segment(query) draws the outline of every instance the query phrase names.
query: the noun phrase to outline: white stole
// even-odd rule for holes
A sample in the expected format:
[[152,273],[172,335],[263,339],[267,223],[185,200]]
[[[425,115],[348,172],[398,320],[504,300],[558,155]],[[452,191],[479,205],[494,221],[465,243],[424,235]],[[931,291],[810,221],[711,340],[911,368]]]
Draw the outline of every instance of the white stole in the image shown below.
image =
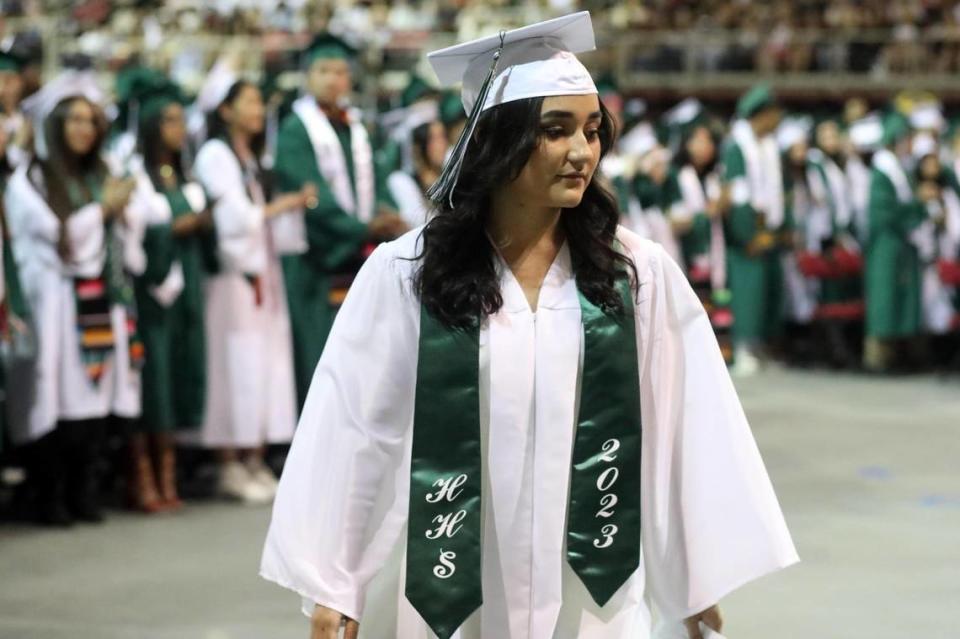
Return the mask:
[[356,198],[351,183],[344,153],[334,129],[314,98],[308,95],[295,100],[292,110],[303,122],[313,148],[320,172],[330,187],[338,206],[361,221],[367,222],[373,218],[375,202],[373,155],[368,134],[356,111],[350,111],[351,148],[356,182]]
[[899,160],[893,152],[888,149],[881,149],[874,154],[872,162],[873,167],[885,175],[892,183],[895,189],[898,201],[902,204],[909,203],[913,198],[913,191],[905,172]]
[[769,135],[758,141],[749,122],[741,119],[735,122],[731,131],[732,137],[743,153],[746,169],[749,201],[754,210],[765,212],[765,226],[772,231],[778,229],[783,225],[785,219],[782,174],[780,155],[775,138]]

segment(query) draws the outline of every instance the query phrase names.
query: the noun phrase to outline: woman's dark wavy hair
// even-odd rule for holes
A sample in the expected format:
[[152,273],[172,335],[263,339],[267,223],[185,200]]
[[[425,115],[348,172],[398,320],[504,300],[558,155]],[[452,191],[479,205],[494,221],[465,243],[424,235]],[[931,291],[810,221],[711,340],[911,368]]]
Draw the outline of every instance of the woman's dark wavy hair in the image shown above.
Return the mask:
[[[415,274],[414,287],[423,305],[436,319],[451,328],[465,328],[476,325],[478,318],[496,313],[503,305],[495,250],[486,233],[492,193],[499,187],[516,179],[541,140],[540,116],[543,97],[510,102],[492,108],[482,114],[466,154],[454,195],[454,208],[447,201],[436,207],[435,214],[422,231],[421,263]],[[631,259],[616,250],[614,242],[620,215],[615,197],[602,185],[595,174],[578,206],[562,211],[560,222],[570,251],[578,288],[588,300],[608,313],[623,312],[623,302],[616,285],[618,279],[631,274],[633,283],[638,282],[636,268]],[[612,148],[616,135],[614,120],[601,102],[603,116],[599,131],[602,158]]]
[[[68,149],[65,137],[66,120],[73,104],[78,101],[90,102],[81,97],[66,98],[58,104],[47,117],[41,135],[45,135],[48,154],[46,159],[35,158],[33,162],[40,167],[43,180],[42,190],[46,195],[47,203],[62,222],[79,206],[95,200],[95,194],[90,191],[84,178],[92,175],[99,183],[108,175],[108,169],[100,153],[108,132],[107,122],[101,111],[95,105],[91,105],[93,109],[97,134],[95,141],[89,152],[82,156],[78,156]],[[78,203],[72,199],[69,189],[71,181],[79,190],[79,195],[86,201]]]

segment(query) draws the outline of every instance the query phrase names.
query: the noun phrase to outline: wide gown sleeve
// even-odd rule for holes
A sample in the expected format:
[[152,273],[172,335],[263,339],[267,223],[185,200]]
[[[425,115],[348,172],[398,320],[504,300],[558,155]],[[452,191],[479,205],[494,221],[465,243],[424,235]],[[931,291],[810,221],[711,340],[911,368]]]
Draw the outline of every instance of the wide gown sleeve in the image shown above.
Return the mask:
[[280,483],[262,559],[260,575],[302,595],[304,613],[310,615],[316,602],[358,620],[363,612],[366,586],[386,561],[405,524],[409,479],[402,476],[408,463],[418,351],[419,307],[400,272],[389,245],[381,245],[362,268],[338,314],[313,379]]
[[200,183],[209,194],[213,203],[212,212],[217,238],[218,254],[225,269],[250,275],[259,275],[265,271],[267,262],[264,207],[252,201],[247,192],[240,164],[228,146],[220,140],[211,140],[204,144],[197,156],[194,169]]
[[638,325],[645,334],[638,341],[646,372],[641,381],[644,418],[642,464],[642,544],[650,594],[662,617],[673,623],[705,610],[742,584],[799,561],[781,510],[705,312],[679,267],[658,247],[654,247],[648,282],[649,317],[639,317]]

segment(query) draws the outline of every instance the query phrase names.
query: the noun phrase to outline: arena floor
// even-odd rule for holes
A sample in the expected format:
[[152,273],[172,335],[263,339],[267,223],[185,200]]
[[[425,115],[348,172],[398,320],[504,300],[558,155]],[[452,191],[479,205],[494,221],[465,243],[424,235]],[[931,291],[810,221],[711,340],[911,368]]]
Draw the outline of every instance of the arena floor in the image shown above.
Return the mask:
[[[956,606],[960,598],[960,542],[960,378],[919,377],[881,380],[856,376],[776,370],[738,384],[804,563],[744,588],[723,602],[728,639],[948,639],[960,635]],[[257,563],[269,513],[266,509],[201,503],[176,516],[153,519],[116,514],[104,528],[79,528],[66,533],[0,526],[0,639],[306,639],[309,634],[296,597],[257,578]]]

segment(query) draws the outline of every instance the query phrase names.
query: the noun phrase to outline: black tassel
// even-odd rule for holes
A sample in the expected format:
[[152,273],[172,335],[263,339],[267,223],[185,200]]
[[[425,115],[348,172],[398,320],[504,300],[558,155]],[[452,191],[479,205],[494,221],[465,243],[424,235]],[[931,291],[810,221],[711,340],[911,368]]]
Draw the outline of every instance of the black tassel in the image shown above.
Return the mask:
[[490,69],[482,85],[464,128],[448,159],[444,164],[441,174],[427,192],[428,197],[434,204],[441,206],[446,199],[452,209],[454,205],[453,197],[467,149],[477,124],[484,104],[485,104],[504,44],[505,31],[500,31],[500,46],[494,54]]

